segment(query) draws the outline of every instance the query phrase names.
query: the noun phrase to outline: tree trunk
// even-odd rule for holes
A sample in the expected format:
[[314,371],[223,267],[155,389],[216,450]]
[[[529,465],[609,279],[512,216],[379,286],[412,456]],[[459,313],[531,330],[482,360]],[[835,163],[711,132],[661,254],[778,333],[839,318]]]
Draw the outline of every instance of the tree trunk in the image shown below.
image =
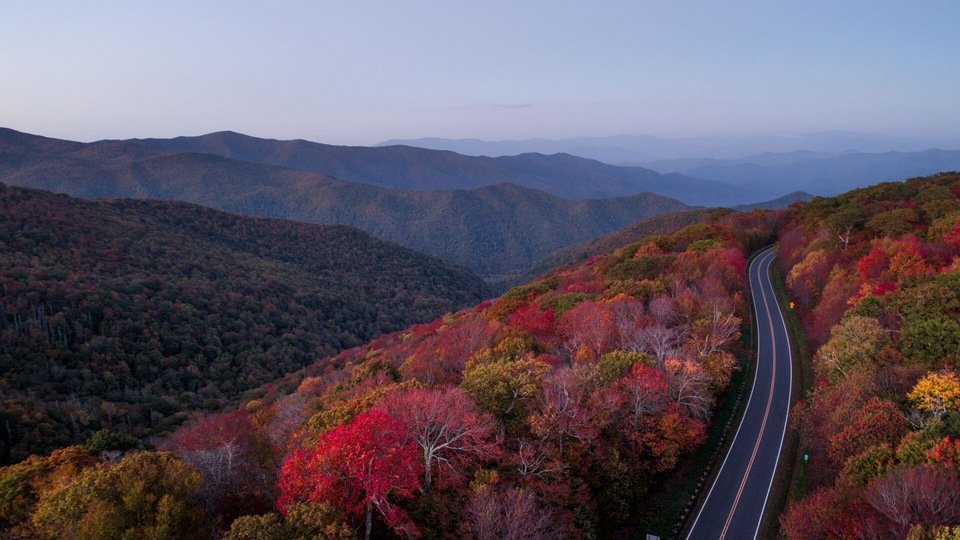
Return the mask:
[[373,507],[372,501],[367,503],[366,512],[366,519],[365,540],[370,540],[371,536],[372,527]]
[[425,462],[424,493],[430,493],[432,484],[431,469],[432,460],[431,457],[425,449]]

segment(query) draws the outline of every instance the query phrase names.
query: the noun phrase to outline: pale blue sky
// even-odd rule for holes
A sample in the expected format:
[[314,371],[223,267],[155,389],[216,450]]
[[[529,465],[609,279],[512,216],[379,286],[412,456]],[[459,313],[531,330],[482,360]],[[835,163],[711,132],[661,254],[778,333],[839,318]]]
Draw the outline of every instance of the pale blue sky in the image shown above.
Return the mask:
[[0,126],[72,140],[193,135],[228,129],[263,137],[302,138],[336,144],[372,144],[391,138],[439,137],[505,139],[644,134],[673,137],[838,130],[930,137],[960,135],[960,47],[956,35],[960,2],[821,1],[416,1],[123,1],[109,2],[0,0]]

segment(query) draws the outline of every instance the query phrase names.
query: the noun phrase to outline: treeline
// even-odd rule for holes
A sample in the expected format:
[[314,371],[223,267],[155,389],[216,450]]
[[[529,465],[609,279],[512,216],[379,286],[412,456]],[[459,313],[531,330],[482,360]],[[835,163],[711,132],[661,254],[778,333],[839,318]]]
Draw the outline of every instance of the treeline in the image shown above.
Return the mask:
[[376,239],[356,229],[244,217],[181,203],[125,200],[89,202],[0,184],[0,417],[0,441],[4,463],[87,439],[94,430],[109,429],[141,437],[170,430],[198,411],[214,411],[237,402],[241,395],[327,356],[387,333],[474,303],[489,295],[483,282],[467,270]]
[[960,177],[954,173],[878,185],[831,198],[819,198],[796,209],[793,221],[780,233],[779,252],[788,286],[814,354],[815,386],[796,409],[796,421],[809,462],[803,465],[806,496],[792,503],[782,521],[782,532],[790,539],[839,538],[957,538],[960,519],[960,339]]

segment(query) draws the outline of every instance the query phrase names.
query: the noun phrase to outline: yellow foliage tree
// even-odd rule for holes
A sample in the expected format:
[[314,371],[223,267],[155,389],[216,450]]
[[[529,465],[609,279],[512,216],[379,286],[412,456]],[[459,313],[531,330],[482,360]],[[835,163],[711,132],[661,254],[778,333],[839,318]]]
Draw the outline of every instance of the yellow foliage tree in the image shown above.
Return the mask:
[[953,372],[937,372],[928,374],[919,381],[908,396],[919,410],[931,413],[936,418],[941,418],[943,414],[949,410],[955,410],[960,408],[960,380]]

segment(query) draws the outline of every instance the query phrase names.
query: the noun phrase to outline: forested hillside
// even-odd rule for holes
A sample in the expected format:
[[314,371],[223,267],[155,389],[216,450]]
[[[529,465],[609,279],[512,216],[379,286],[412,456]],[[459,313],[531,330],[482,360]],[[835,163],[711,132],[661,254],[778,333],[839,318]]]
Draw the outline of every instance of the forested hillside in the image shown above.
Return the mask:
[[[771,240],[775,215],[734,213],[666,235],[650,237],[512,290],[499,299],[388,335],[310,366],[269,387],[262,397],[233,412],[200,417],[157,445],[167,453],[129,453],[116,463],[99,462],[90,452],[119,448],[108,439],[31,460],[0,471],[0,520],[17,534],[97,534],[109,527],[129,531],[146,524],[171,534],[201,537],[212,528],[227,532],[227,538],[354,538],[359,536],[494,539],[524,532],[537,538],[610,537],[651,493],[651,488],[703,441],[716,399],[741,361],[739,330],[748,317],[745,255]],[[178,512],[146,511],[139,522],[131,519],[146,472],[164,480],[148,484],[152,497],[167,495]],[[111,486],[104,495],[88,490],[99,482]],[[52,488],[50,483],[66,474],[71,479]]]
[[794,220],[780,234],[779,249],[787,284],[814,354],[814,388],[797,408],[795,421],[809,462],[802,467],[806,497],[793,503],[782,521],[782,530],[789,539],[848,538],[955,538],[941,527],[960,525],[960,384],[957,374],[960,358],[960,175],[955,173],[873,186],[828,199],[817,199],[799,208]]
[[362,343],[382,333],[394,331],[479,301],[488,295],[482,281],[465,269],[376,239],[358,229],[238,216],[183,203],[126,200],[88,201],[0,184],[0,425],[3,463],[86,439],[93,430],[107,428],[140,436],[167,431],[198,410],[214,410],[236,403],[241,394],[342,350]]
[[726,211],[714,209],[694,209],[662,214],[641,220],[617,231],[557,250],[535,263],[527,273],[527,281],[533,280],[540,276],[554,271],[562,267],[573,266],[582,263],[592,256],[608,253],[620,247],[643,239],[650,236],[669,235],[684,227],[707,220],[711,215],[722,216]]

